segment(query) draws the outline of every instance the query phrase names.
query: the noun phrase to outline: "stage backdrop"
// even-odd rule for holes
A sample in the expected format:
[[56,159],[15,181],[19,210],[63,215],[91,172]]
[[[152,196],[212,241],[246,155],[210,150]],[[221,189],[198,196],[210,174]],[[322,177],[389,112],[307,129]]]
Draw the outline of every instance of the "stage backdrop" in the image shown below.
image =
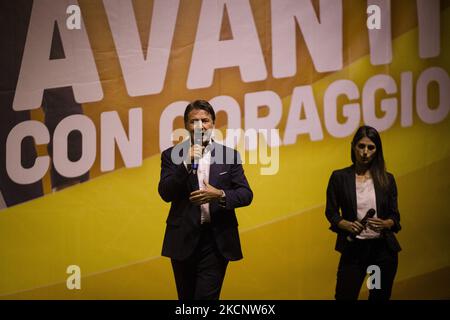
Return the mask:
[[388,170],[396,176],[403,229],[398,236],[402,247],[393,298],[449,298],[450,256],[449,247],[450,135],[450,2],[434,0],[320,0],[145,0],[2,1],[0,7],[0,134],[1,141],[0,248],[0,295],[2,299],[19,298],[96,299],[101,298],[176,299],[176,291],[169,259],[160,256],[165,222],[169,207],[157,194],[161,151],[181,139],[182,114],[189,100],[208,99],[217,110],[216,137],[241,151],[245,172],[254,193],[253,204],[237,210],[244,260],[230,263],[222,293],[224,299],[333,299],[339,253],[334,251],[335,235],[330,230],[324,214],[326,185],[332,171],[350,164],[350,141],[358,126],[365,124],[376,127],[381,133]]

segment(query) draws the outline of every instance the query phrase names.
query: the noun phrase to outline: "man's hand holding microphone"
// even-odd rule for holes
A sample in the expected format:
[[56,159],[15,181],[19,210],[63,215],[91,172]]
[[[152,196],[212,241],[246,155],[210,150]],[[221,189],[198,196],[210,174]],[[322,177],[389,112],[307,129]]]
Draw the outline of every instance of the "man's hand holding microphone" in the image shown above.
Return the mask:
[[[202,158],[203,154],[205,148],[203,139],[204,139],[202,120],[197,120],[194,124],[194,133],[193,142],[189,150],[189,155],[191,162],[192,166],[191,166],[193,174],[196,175],[197,173],[199,160]],[[224,196],[224,192],[214,187],[205,180],[203,182],[203,188],[199,188],[191,193],[189,199],[193,204],[198,205],[208,203],[213,200],[222,198]],[[204,142],[209,143],[209,138],[208,140]]]

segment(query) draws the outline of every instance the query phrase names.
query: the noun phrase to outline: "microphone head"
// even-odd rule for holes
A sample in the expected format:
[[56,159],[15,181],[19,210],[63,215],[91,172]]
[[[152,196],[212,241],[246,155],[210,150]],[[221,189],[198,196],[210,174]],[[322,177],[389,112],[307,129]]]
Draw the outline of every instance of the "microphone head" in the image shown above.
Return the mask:
[[[202,121],[200,120],[196,120],[194,123],[194,132],[193,141],[194,145],[202,145],[203,136],[202,131]],[[193,168],[194,173],[196,173],[198,166],[199,157],[194,157],[192,165],[192,170]]]
[[373,218],[376,212],[375,209],[372,208],[368,210],[366,214],[360,222],[361,222],[361,224],[365,225],[367,221],[369,218]]
[[[373,218],[376,212],[375,209],[372,208],[368,210],[366,214],[360,222],[362,224],[365,226],[369,218]],[[347,236],[347,241],[351,242],[355,240],[356,236],[357,235],[351,234]]]
[[202,145],[203,134],[202,133],[202,122],[199,120],[194,122],[194,130],[193,143],[198,145]]

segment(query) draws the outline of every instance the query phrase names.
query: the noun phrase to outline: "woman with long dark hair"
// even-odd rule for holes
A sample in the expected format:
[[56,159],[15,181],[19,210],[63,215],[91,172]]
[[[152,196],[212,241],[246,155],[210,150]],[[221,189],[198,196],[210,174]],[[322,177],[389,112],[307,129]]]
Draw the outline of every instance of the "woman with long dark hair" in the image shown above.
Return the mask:
[[401,249],[399,244],[394,234],[401,229],[397,200],[397,189],[394,176],[386,171],[381,139],[376,129],[368,126],[362,126],[356,131],[351,144],[351,159],[354,164],[349,167],[334,171],[329,180],[327,191],[326,216],[331,225],[330,229],[338,234],[335,249],[341,253],[337,274],[337,280],[335,296],[336,300],[356,300],[367,272],[371,273],[371,278],[368,282],[369,294],[369,300],[389,300],[398,264],[398,253]]

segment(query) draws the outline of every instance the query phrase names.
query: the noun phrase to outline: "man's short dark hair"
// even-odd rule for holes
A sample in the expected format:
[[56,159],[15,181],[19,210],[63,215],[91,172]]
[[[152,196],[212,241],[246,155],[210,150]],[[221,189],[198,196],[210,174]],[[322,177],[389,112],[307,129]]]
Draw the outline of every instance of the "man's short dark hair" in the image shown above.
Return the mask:
[[215,123],[215,112],[213,108],[209,102],[205,100],[195,100],[187,105],[187,106],[184,113],[184,121],[186,125],[188,122],[188,117],[189,113],[193,110],[203,110],[209,113],[211,116],[213,123]]

